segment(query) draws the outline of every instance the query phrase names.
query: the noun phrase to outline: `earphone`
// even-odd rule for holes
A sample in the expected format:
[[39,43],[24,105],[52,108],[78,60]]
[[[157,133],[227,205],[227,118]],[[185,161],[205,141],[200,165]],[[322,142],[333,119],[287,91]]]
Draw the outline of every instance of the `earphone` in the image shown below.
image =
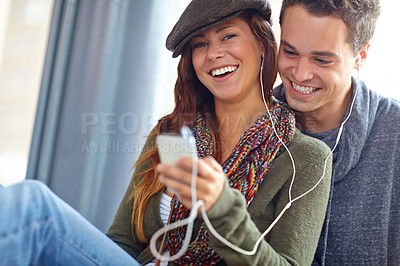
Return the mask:
[[[197,166],[198,157],[194,154],[193,157],[193,163],[191,189],[192,197],[192,209],[190,212],[189,217],[164,227],[155,232],[150,241],[150,250],[154,257],[160,260],[167,261],[172,261],[177,259],[183,255],[189,245],[193,229],[193,224],[198,212],[198,209],[201,208],[201,214],[205,223],[210,233],[214,235],[220,241],[234,250],[245,255],[253,255],[255,254],[260,243],[273,227],[280,219],[286,211],[286,210],[290,208],[292,203],[303,197],[315,189],[325,177],[327,164],[328,160],[332,155],[338,144],[345,124],[351,115],[358,89],[358,84],[351,104],[349,113],[345,120],[341,123],[334,147],[325,159],[322,175],[315,185],[307,191],[299,196],[293,199],[291,193],[296,174],[295,163],[290,151],[280,138],[277,132],[265,98],[262,79],[263,65],[263,61],[261,59],[260,78],[260,84],[263,101],[269,115],[274,132],[288,153],[292,163],[293,173],[289,189],[289,200],[283,209],[275,219],[256,241],[252,250],[245,250],[231,243],[223,237],[214,229],[209,220],[205,211],[204,202],[201,200],[197,201],[196,190]],[[156,240],[163,234],[170,230],[187,224],[188,225],[185,238],[181,248],[174,256],[166,257],[159,253],[156,248]],[[191,134],[191,132],[185,129],[182,133],[184,137],[189,139],[191,143],[195,143],[194,137]],[[359,71],[361,63],[361,56],[358,54],[358,69],[357,78],[359,82]],[[263,59],[264,54],[260,55]]]
[[360,69],[361,63],[361,56],[362,55],[358,54],[358,60],[357,71],[361,70]]
[[[193,163],[191,187],[192,195],[192,210],[191,210],[188,218],[179,221],[168,225],[160,229],[154,233],[150,241],[150,248],[151,252],[155,258],[164,261],[173,261],[181,257],[189,246],[193,228],[194,221],[197,217],[198,209],[201,208],[201,214],[206,225],[210,233],[214,235],[217,239],[232,249],[242,254],[251,256],[255,254],[259,245],[266,235],[268,234],[283,215],[287,209],[289,209],[292,203],[310,192],[322,181],[322,177],[325,176],[326,166],[329,154],[325,161],[325,165],[323,175],[313,188],[301,195],[293,199],[291,193],[296,173],[295,163],[291,153],[278,134],[264,96],[262,77],[263,65],[263,61],[262,59],[260,70],[260,82],[263,100],[269,116],[271,120],[271,125],[275,134],[280,142],[287,151],[292,162],[293,172],[292,178],[289,189],[289,201],[283,209],[275,219],[256,241],[252,250],[245,250],[231,243],[218,233],[213,227],[205,211],[204,202],[201,200],[197,201],[196,190],[197,168],[198,157],[193,153]],[[178,253],[170,257],[167,257],[157,251],[156,246],[156,242],[159,237],[170,230],[171,230],[184,225],[188,225],[186,232],[186,235],[181,248]],[[187,129],[183,129],[182,135],[186,138],[193,138],[189,143],[193,143],[194,138]]]

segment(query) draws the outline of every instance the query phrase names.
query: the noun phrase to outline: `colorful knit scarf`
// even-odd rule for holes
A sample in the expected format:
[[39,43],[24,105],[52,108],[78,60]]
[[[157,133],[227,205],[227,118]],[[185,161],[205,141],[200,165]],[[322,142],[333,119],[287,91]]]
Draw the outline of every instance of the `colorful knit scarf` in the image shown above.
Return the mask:
[[[227,176],[231,187],[240,190],[246,199],[248,207],[252,201],[266,173],[272,164],[274,159],[286,149],[280,142],[273,130],[268,113],[266,113],[253,124],[242,136],[229,157],[222,165],[223,169]],[[215,252],[209,242],[209,236],[205,225],[203,222],[196,237],[190,244],[185,254],[174,263],[181,265],[209,265],[217,263],[221,258]],[[274,99],[272,100],[270,111],[273,121],[279,136],[287,147],[290,143],[295,133],[295,121],[293,113],[279,103]],[[193,134],[196,140],[199,158],[204,158],[212,155],[213,147],[214,144],[209,130],[206,125],[205,117],[199,113],[193,130]],[[168,248],[171,254],[176,254],[181,248],[186,232],[186,226],[175,229],[169,232],[168,237]],[[190,210],[176,200],[174,206],[172,206],[171,223],[189,217]]]

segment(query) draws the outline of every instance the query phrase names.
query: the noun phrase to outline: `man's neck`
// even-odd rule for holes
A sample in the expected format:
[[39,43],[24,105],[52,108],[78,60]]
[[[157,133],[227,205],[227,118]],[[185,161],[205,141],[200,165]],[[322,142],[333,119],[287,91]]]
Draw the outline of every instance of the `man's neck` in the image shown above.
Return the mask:
[[352,90],[348,90],[350,91],[341,99],[336,99],[336,100],[326,104],[315,110],[308,112],[295,112],[296,114],[297,127],[301,130],[304,130],[315,133],[320,133],[325,132],[331,130],[340,126],[342,122],[347,109],[350,104],[352,97]]

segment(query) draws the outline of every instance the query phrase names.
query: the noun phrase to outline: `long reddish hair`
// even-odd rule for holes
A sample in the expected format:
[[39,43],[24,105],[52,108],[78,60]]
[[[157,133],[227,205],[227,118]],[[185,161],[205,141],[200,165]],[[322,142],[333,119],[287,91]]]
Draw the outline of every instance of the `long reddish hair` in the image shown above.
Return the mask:
[[[174,90],[175,103],[175,107],[173,111],[159,120],[155,128],[148,137],[154,137],[162,133],[178,133],[184,124],[192,128],[195,122],[197,113],[205,114],[207,124],[210,129],[215,145],[213,153],[218,161],[221,154],[218,151],[219,142],[216,128],[218,127],[215,117],[214,102],[214,98],[210,91],[200,82],[196,75],[192,62],[192,53],[190,45],[186,44],[177,68],[177,79]],[[144,242],[149,241],[144,237],[143,224],[144,212],[149,198],[165,187],[159,181],[156,166],[160,161],[155,145],[144,153],[134,166],[136,166],[142,163],[150,164],[148,168],[133,177],[133,183],[134,189],[129,200],[133,200],[133,207],[131,224],[132,234],[135,234],[140,241]],[[248,23],[251,29],[264,48],[263,76],[263,90],[268,103],[271,98],[274,83],[277,76],[277,44],[270,25],[261,17],[258,12],[251,10],[247,10],[237,15]]]

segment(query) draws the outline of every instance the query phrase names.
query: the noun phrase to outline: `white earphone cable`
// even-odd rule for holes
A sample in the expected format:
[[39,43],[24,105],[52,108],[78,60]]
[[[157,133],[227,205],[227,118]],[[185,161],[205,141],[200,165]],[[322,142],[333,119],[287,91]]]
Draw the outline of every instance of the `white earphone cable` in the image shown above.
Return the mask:
[[[254,255],[259,245],[266,235],[270,232],[273,227],[280,219],[286,211],[286,210],[290,208],[292,203],[308,194],[318,186],[325,176],[328,159],[332,155],[338,144],[343,131],[344,124],[345,124],[351,115],[358,89],[358,85],[356,88],[350,108],[349,114],[341,124],[334,147],[325,159],[323,171],[322,175],[314,186],[304,193],[293,199],[291,193],[296,173],[295,163],[292,155],[287,146],[283,142],[279,136],[274,125],[272,116],[270,112],[265,98],[262,79],[263,63],[263,58],[262,60],[260,74],[260,82],[263,101],[268,113],[275,134],[288,153],[292,163],[293,173],[289,189],[289,201],[270,225],[260,236],[256,242],[252,250],[245,250],[231,243],[216,231],[209,220],[205,210],[204,203],[202,200],[197,201],[196,187],[198,160],[194,137],[190,135],[190,144],[194,146],[192,158],[193,163],[191,187],[192,201],[192,208],[188,218],[182,220],[165,226],[154,233],[150,241],[150,248],[151,252],[155,258],[164,261],[174,261],[183,255],[189,245],[193,229],[194,220],[196,219],[199,207],[200,208],[203,219],[209,230],[215,237],[227,246],[236,251],[245,255]],[[188,224],[184,241],[180,251],[173,256],[167,257],[160,254],[156,248],[156,240],[165,233],[178,227]],[[357,72],[357,84],[359,83],[359,66]],[[184,135],[189,136],[186,132]]]

